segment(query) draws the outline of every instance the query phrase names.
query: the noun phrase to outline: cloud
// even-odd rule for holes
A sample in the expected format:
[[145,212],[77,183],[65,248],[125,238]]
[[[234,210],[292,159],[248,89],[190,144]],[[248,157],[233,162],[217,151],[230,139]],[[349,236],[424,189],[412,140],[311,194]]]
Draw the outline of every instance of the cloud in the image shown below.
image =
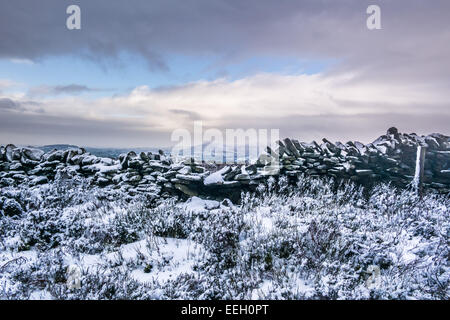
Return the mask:
[[[53,132],[60,130],[57,138],[68,143],[108,145],[125,141],[130,145],[169,145],[172,130],[182,128],[193,130],[193,120],[202,120],[204,128],[217,128],[223,130],[229,128],[253,128],[280,129],[282,136],[296,137],[301,140],[326,137],[342,140],[356,138],[369,142],[384,132],[389,126],[397,126],[400,130],[427,133],[439,131],[448,134],[450,92],[430,88],[426,85],[411,87],[407,85],[378,82],[369,82],[354,83],[357,75],[349,74],[331,75],[325,74],[303,75],[258,74],[237,80],[218,79],[213,81],[200,81],[162,90],[141,86],[124,95],[90,99],[79,96],[46,96],[38,101],[40,107],[28,106],[26,112],[27,130],[33,130],[35,136],[46,136],[51,127]],[[23,128],[23,119],[9,109],[4,109],[2,119],[10,124],[10,136],[15,131],[13,123],[17,121],[17,128]],[[84,132],[64,129],[62,123],[73,123],[73,128],[82,128]],[[55,119],[55,123],[48,120],[43,128],[42,118]],[[37,114],[38,108],[42,109],[46,114]]]
[[17,64],[33,65],[34,63],[33,61],[28,59],[23,59],[13,58],[9,60],[12,61],[10,62]]
[[175,114],[180,115],[184,115],[190,119],[193,120],[198,120],[202,119],[202,116],[199,114],[195,112],[185,110],[175,109],[169,109],[169,111]]
[[[40,103],[36,101],[22,100],[17,100],[9,98],[1,98],[0,96],[0,109],[7,111],[16,112],[24,112],[43,113],[45,112],[43,108],[39,107],[42,105]],[[6,119],[8,119],[7,116]]]
[[29,90],[29,96],[52,95],[57,95],[61,94],[76,95],[83,93],[86,93],[99,91],[103,91],[102,89],[92,88],[84,85],[74,84],[69,85],[47,86],[47,85],[34,87]]
[[9,143],[29,145],[40,145],[58,143],[65,144],[69,141],[76,145],[82,146],[115,147],[130,147],[161,146],[161,140],[163,142],[168,133],[154,132],[150,130],[143,131],[133,126],[130,126],[122,121],[114,120],[103,121],[83,119],[79,117],[62,117],[40,113],[5,113],[5,110],[0,109],[0,143],[4,144]]
[[[141,85],[125,95],[88,99],[80,95],[97,89],[78,84],[34,87],[26,94],[5,94],[0,80],[0,96],[26,108],[20,115],[10,102],[3,99],[1,139],[20,137],[25,141],[40,136],[50,140],[56,135],[65,142],[107,145],[119,141],[130,144],[151,142],[149,135],[168,140],[171,130],[181,127],[192,128],[192,120],[201,118],[207,127],[225,128],[237,126],[279,128],[288,135],[303,139],[332,135],[339,139],[354,137],[375,137],[391,125],[397,125],[399,129],[415,131],[413,124],[424,133],[438,130],[448,134],[450,88],[450,26],[448,22],[449,0],[437,0],[430,4],[420,0],[376,1],[381,8],[382,30],[369,31],[366,27],[366,8],[373,1],[359,0],[334,1],[300,0],[273,1],[269,0],[248,0],[244,1],[212,0],[180,1],[176,0],[76,1],[81,8],[82,30],[70,31],[65,28],[65,8],[74,1],[62,0],[2,1],[0,13],[0,59],[19,59],[38,62],[45,57],[67,55],[83,56],[102,64],[117,60],[123,51],[146,58],[150,70],[168,70],[170,55],[218,57],[212,68],[222,71],[248,58],[263,56],[321,60],[330,58],[337,62],[330,70],[314,75],[262,73],[233,80],[222,78],[154,89]],[[31,98],[40,105],[23,104]],[[26,136],[17,130],[34,133]],[[73,129],[65,131],[62,123]]]
[[18,109],[19,107],[19,105],[15,102],[12,100],[8,98],[0,98],[0,109]]
[[160,0],[98,1],[80,0],[76,2],[81,8],[82,30],[70,31],[65,28],[66,7],[74,1],[62,0],[52,0],[38,1],[17,0],[4,2],[0,11],[0,37],[2,41],[0,48],[0,57],[7,58],[36,60],[48,56],[71,54],[83,55],[101,63],[118,57],[120,52],[125,51],[141,55],[146,58],[150,68],[163,70],[168,68],[167,55],[174,54],[199,56],[206,55],[220,56],[222,64],[234,63],[240,60],[260,55],[269,55],[321,59],[333,58],[340,61],[339,70],[358,69],[361,77],[378,77],[390,81],[397,79],[444,81],[449,73],[450,65],[447,58],[450,54],[450,26],[447,21],[450,4],[447,0],[437,0],[431,5],[420,0],[377,1],[382,13],[382,30],[371,31],[366,28],[366,8],[373,1],[363,0],[332,1],[300,0],[275,1],[269,0],[230,1],[226,0],[200,0],[194,1]]

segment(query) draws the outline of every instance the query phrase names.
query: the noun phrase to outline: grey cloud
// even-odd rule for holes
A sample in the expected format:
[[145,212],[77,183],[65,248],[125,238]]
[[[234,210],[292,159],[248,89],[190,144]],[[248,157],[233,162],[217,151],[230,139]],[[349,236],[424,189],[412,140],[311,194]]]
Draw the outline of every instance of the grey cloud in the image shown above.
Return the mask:
[[65,26],[65,8],[74,1],[60,0],[50,0],[36,1],[17,0],[2,2],[0,13],[0,57],[34,59],[50,55],[71,54],[81,54],[100,61],[115,59],[123,49],[146,57],[150,67],[156,69],[167,69],[166,55],[172,53],[191,55],[213,54],[223,56],[223,63],[230,63],[237,60],[258,55],[284,55],[305,58],[331,58],[340,60],[338,71],[356,68],[367,77],[378,77],[388,80],[397,78],[418,80],[425,78],[429,80],[446,79],[450,70],[449,55],[450,26],[448,22],[449,2],[445,0],[435,0],[432,4],[419,0],[390,1],[386,0],[376,1],[382,9],[382,30],[370,31],[366,28],[366,7],[374,1],[362,0],[349,0],[343,1],[289,0],[283,1],[261,0],[234,1],[228,0],[207,0],[187,1],[165,0],[93,1],[81,0],[76,2],[82,9],[82,30],[68,31]]
[[[36,113],[45,113],[44,109],[40,108],[36,108],[42,105],[40,104],[42,103],[35,101],[29,101],[25,100],[23,101],[13,100],[9,98],[0,98],[0,110],[4,110],[6,112],[23,112],[28,110],[28,106],[34,107],[32,109],[32,111]],[[8,115],[6,115],[4,119],[9,120]]]
[[63,93],[77,93],[84,92],[95,91],[95,89],[90,88],[84,85],[80,85],[72,84],[70,85],[60,86],[56,86],[52,88],[54,92]]
[[439,115],[433,114],[412,115],[405,113],[385,113],[381,114],[375,114],[335,115],[337,114],[314,116],[298,116],[294,115],[287,117],[270,119],[254,117],[243,119],[231,119],[221,124],[225,128],[244,128],[267,129],[280,129],[280,137],[291,137],[308,142],[314,140],[319,141],[324,137],[334,141],[360,140],[361,142],[368,143],[373,141],[379,136],[385,133],[388,128],[394,126],[398,128],[400,132],[423,134],[429,134],[435,132],[450,135],[448,124],[450,121],[450,114]]
[[8,98],[0,98],[0,109],[17,109],[21,106],[19,104],[12,100]]
[[32,87],[29,91],[29,96],[50,95],[57,95],[61,94],[76,95],[83,93],[95,92],[100,91],[106,91],[103,89],[91,88],[87,86],[83,85],[75,84],[71,84],[69,85],[47,86],[42,86]]
[[19,145],[22,144],[29,144],[38,145],[60,143],[70,143],[82,146],[103,147],[132,147],[165,146],[164,143],[170,141],[170,133],[154,130],[150,127],[143,129],[128,123],[121,121],[105,121],[89,120],[73,117],[61,117],[44,114],[16,113],[9,113],[4,110],[0,109],[0,144],[14,143]]

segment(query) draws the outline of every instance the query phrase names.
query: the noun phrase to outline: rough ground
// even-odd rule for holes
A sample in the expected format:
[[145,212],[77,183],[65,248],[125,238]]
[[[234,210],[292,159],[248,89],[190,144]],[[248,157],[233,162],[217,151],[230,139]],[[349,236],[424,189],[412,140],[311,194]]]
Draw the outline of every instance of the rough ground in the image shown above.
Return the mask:
[[[450,229],[449,196],[430,192],[420,199],[410,190],[399,191],[383,184],[368,192],[348,183],[333,191],[330,181],[302,176],[295,187],[289,187],[285,178],[278,181],[276,192],[273,179],[259,186],[255,195],[243,194],[241,203],[236,205],[227,200],[220,202],[192,197],[186,202],[178,202],[174,199],[161,199],[155,203],[137,195],[131,199],[122,195],[120,190],[111,190],[93,187],[83,179],[73,181],[61,180],[35,187],[7,187],[0,190],[0,299],[305,299],[448,299],[450,295],[449,241]],[[73,277],[80,280],[79,287],[66,286]]]

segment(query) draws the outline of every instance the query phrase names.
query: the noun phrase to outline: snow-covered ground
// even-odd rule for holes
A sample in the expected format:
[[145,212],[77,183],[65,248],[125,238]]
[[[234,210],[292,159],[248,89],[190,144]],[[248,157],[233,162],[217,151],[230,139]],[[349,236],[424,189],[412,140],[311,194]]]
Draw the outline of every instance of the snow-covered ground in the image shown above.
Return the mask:
[[294,189],[279,184],[282,194],[262,184],[255,195],[244,194],[240,204],[194,197],[183,203],[173,199],[162,199],[157,203],[148,203],[144,198],[125,199],[120,193],[91,187],[84,183],[65,185],[58,182],[34,188],[3,188],[0,194],[0,299],[448,299],[450,295],[449,237],[450,233],[449,196],[428,194],[421,200],[411,191],[401,191],[382,185],[364,195],[361,189],[347,184],[333,191],[329,181],[302,179]]

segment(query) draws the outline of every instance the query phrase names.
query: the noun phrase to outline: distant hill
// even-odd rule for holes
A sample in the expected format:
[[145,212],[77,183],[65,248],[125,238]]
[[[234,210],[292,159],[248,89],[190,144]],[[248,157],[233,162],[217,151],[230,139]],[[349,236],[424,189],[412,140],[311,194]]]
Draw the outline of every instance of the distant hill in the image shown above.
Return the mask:
[[[207,142],[199,149],[192,147],[183,151],[184,154],[191,154],[198,159],[203,159],[206,161],[219,158],[221,160],[226,158],[238,161],[247,160],[256,160],[258,154],[257,147],[242,145],[235,148],[231,148],[227,146],[220,146]],[[96,156],[117,159],[120,154],[129,152],[130,151],[135,151],[136,153],[147,152],[158,153],[158,150],[162,149],[167,154],[171,154],[171,148],[165,147],[161,148],[157,147],[147,148],[104,148],[82,147],[88,152]],[[54,150],[65,150],[73,148],[79,148],[79,146],[67,144],[52,144],[54,145],[34,146],[34,147],[47,152]],[[204,153],[202,154],[202,150],[206,150],[208,146],[210,151],[216,147],[220,151],[216,151],[221,155],[216,158],[213,155]]]
[[64,150],[74,148],[78,148],[78,146],[65,144],[56,144],[52,145],[38,146],[35,147],[45,152],[48,152],[54,150],[54,149],[59,150]]
[[[165,153],[169,152],[168,148],[103,148],[83,147],[86,151],[96,156],[101,157],[114,158],[118,158],[120,154],[128,152],[132,150],[138,153],[143,152],[148,152],[157,153],[159,149],[162,149]],[[80,147],[75,145],[61,144],[55,144],[53,145],[38,146],[34,147],[46,152],[52,151],[53,149],[59,150],[65,150],[73,148],[78,148]]]

